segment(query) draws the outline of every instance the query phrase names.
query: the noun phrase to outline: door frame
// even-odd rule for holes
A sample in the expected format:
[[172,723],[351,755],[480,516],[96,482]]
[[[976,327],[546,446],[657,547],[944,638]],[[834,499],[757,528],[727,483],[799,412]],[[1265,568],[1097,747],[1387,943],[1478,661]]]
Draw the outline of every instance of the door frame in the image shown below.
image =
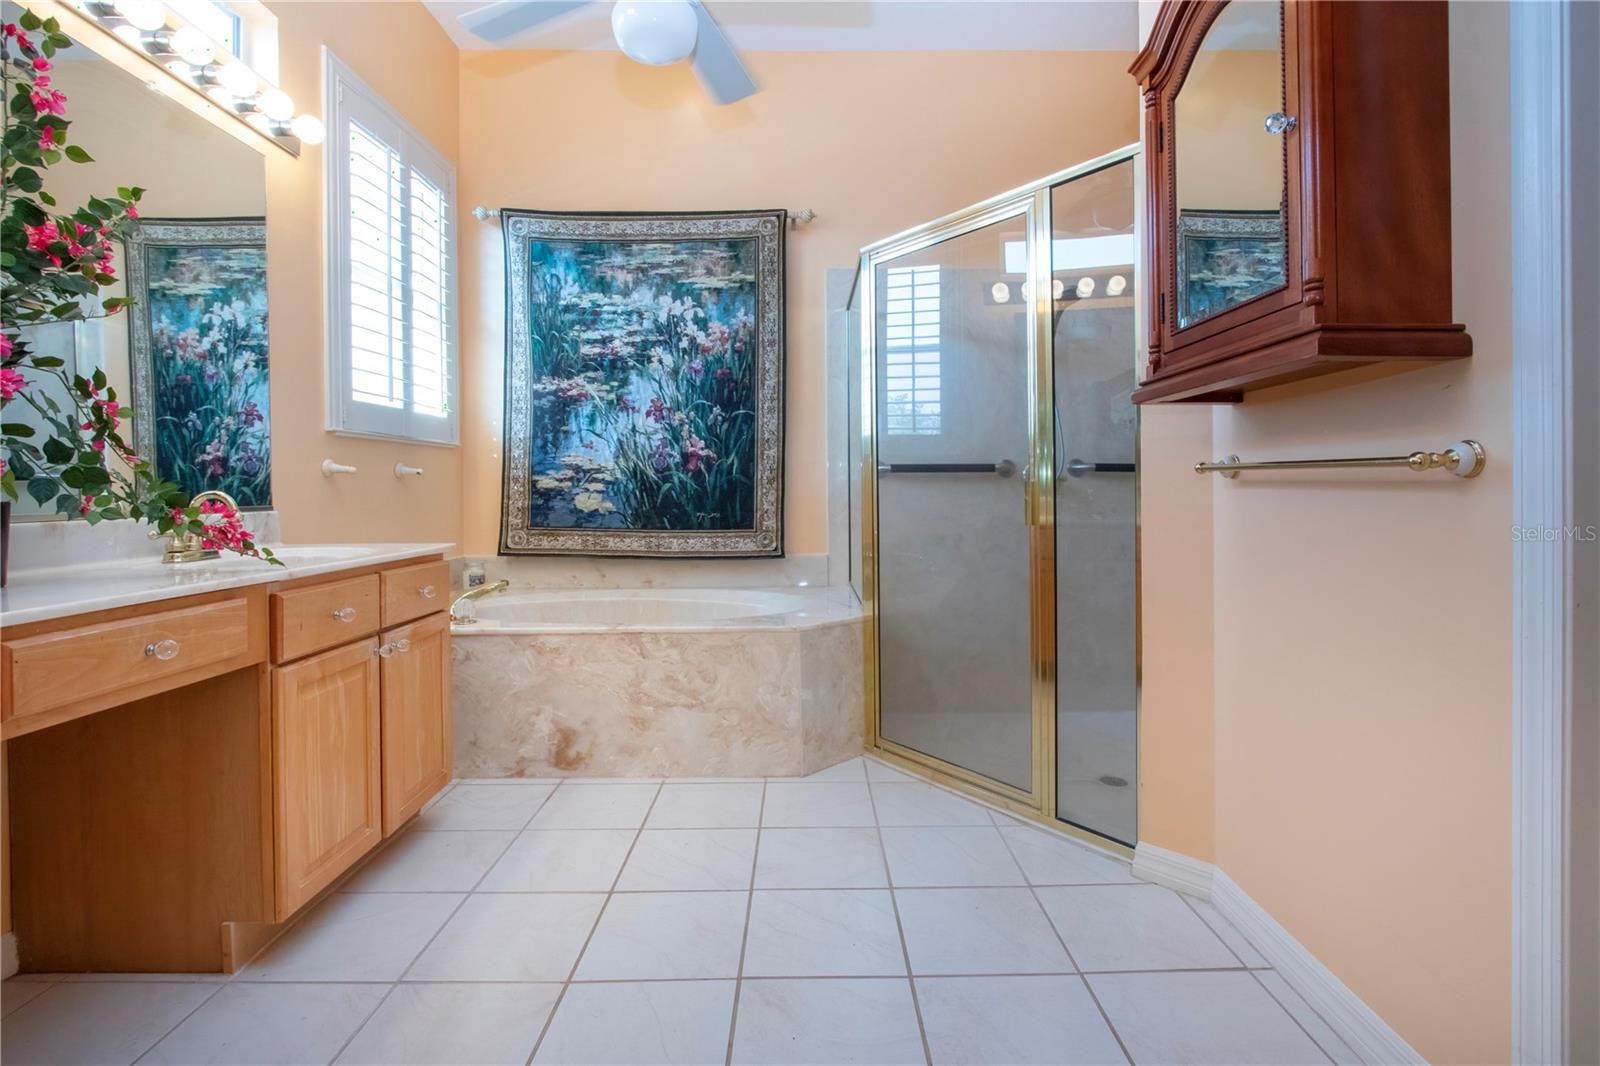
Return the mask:
[[[864,617],[865,697],[864,741],[868,750],[1051,827],[1132,856],[1131,848],[1057,818],[1056,714],[1054,365],[1051,278],[1051,190],[1060,184],[1140,157],[1140,145],[1136,142],[861,248],[856,297],[860,309],[860,447],[862,595]],[[1028,416],[1031,433],[1030,465],[1024,487],[1030,534],[1031,702],[1032,724],[1030,790],[1021,790],[934,756],[884,738],[880,728],[878,515],[877,470],[877,333],[874,317],[877,266],[1018,215],[1026,219],[1032,257],[1027,270],[1032,283],[1033,328],[1028,331]],[[1136,631],[1135,678],[1140,669]]]
[[[1593,639],[1593,619],[1580,613],[1580,603],[1595,592],[1579,585],[1593,580],[1575,563],[1574,549],[1596,550],[1569,533],[1591,507],[1598,458],[1576,448],[1575,421],[1581,414],[1580,388],[1595,389],[1594,336],[1577,343],[1584,281],[1574,270],[1574,196],[1590,195],[1597,179],[1593,142],[1575,152],[1574,134],[1595,123],[1597,102],[1575,91],[1575,18],[1593,18],[1581,5],[1559,2],[1509,5],[1511,147],[1512,311],[1512,850],[1512,1062],[1549,1065],[1568,1061],[1575,1021],[1593,1016],[1593,1004],[1568,1003],[1573,987],[1569,966],[1594,966],[1594,951],[1572,942],[1574,907],[1594,908],[1595,899],[1574,900],[1569,879],[1576,777],[1594,770],[1576,761],[1593,754],[1571,746],[1575,709],[1592,708],[1598,693],[1575,691],[1585,681],[1577,666],[1586,651],[1574,642]],[[1518,535],[1532,529],[1550,536]]]

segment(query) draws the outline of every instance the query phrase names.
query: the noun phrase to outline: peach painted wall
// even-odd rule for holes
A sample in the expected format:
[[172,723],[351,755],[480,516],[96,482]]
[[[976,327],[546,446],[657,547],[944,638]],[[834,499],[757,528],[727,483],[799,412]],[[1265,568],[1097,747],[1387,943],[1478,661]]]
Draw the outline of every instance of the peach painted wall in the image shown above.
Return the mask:
[[[1510,1053],[1510,226],[1507,10],[1502,2],[1451,4],[1454,307],[1476,342],[1470,362],[1396,375],[1375,373],[1284,387],[1212,413],[1210,452],[1275,457],[1404,452],[1473,436],[1489,450],[1489,467],[1477,481],[1362,473],[1255,476],[1209,483],[1210,501],[1177,498],[1187,468],[1206,448],[1194,426],[1189,454],[1172,455],[1171,423],[1145,420],[1145,684],[1143,840],[1213,860],[1431,1062],[1504,1062]],[[1162,553],[1192,553],[1210,509],[1212,612],[1211,665],[1198,645],[1173,656],[1175,620],[1151,606],[1204,598],[1206,579],[1159,569]],[[1176,812],[1204,786],[1205,687],[1212,686],[1214,821],[1208,855],[1205,826]],[[1194,692],[1189,714],[1164,713],[1156,693]],[[1182,473],[1151,469],[1162,450]]]
[[[713,108],[687,66],[648,69],[610,52],[469,52],[461,54],[461,205],[586,210],[814,208],[818,220],[791,231],[788,249],[788,378],[785,545],[790,554],[826,552],[825,271],[854,266],[861,246],[1137,139],[1137,102],[1125,72],[1132,55],[1121,53],[758,53],[747,57],[764,90],[757,96],[729,107]],[[462,261],[466,553],[492,553],[497,549],[503,360],[502,244],[498,228],[463,222]]]
[[[286,541],[460,541],[462,450],[339,436],[326,432],[322,147],[307,147],[298,160],[267,145],[269,311],[271,322],[274,493]],[[322,47],[326,46],[407,119],[438,150],[453,161],[457,159],[458,80],[457,49],[427,10],[417,3],[277,2],[268,5],[279,20],[281,84],[304,108],[322,114]],[[319,469],[324,456],[360,467],[357,477],[323,478]],[[425,477],[400,481],[391,474],[397,460],[425,468]]]

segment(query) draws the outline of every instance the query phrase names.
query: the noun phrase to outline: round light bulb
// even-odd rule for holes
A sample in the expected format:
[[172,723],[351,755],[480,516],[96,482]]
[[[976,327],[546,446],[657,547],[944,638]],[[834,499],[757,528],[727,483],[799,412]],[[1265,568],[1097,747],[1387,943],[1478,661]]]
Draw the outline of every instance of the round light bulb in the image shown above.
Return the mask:
[[1011,294],[1009,285],[1004,282],[995,282],[991,287],[991,295],[994,301],[1001,304],[1008,302]]
[[143,48],[143,36],[144,32],[134,25],[123,23],[112,30],[113,34],[125,43],[134,48]]
[[161,0],[117,0],[114,6],[117,13],[129,23],[140,30],[147,31],[161,30],[165,24],[165,11]]
[[1031,281],[1023,281],[1019,288],[1021,298],[1025,301],[1031,301],[1033,293],[1033,287]]
[[1079,298],[1084,299],[1091,297],[1095,291],[1096,285],[1094,278],[1086,276],[1079,279],[1075,289],[1076,294]]
[[212,85],[205,90],[207,96],[215,103],[222,107],[232,110],[234,102],[234,95],[222,85]]
[[1113,297],[1120,296],[1126,289],[1127,282],[1125,276],[1120,275],[1113,275],[1108,281],[1106,289],[1107,295]]
[[633,60],[650,65],[663,65],[677,62],[689,56],[696,44],[698,21],[694,7],[686,0],[621,0],[613,7],[611,19],[614,36],[621,50]]
[[219,85],[234,96],[240,98],[247,98],[254,95],[258,86],[258,79],[252,70],[242,63],[234,63],[223,64],[214,73]]
[[290,132],[306,145],[319,145],[325,140],[325,127],[322,121],[314,115],[308,114],[302,114],[293,118],[289,125]]
[[1058,300],[1062,299],[1065,289],[1064,282],[1058,278],[1052,280],[1052,293],[1053,299]]
[[261,111],[251,111],[244,116],[246,122],[260,132],[269,136],[275,136],[274,122]]
[[184,60],[197,66],[203,66],[211,62],[215,54],[215,47],[205,35],[193,27],[186,26],[178,29],[170,36],[170,46]]
[[269,88],[261,93],[257,100],[257,108],[269,118],[277,122],[288,121],[294,114],[294,103],[291,97],[281,89]]

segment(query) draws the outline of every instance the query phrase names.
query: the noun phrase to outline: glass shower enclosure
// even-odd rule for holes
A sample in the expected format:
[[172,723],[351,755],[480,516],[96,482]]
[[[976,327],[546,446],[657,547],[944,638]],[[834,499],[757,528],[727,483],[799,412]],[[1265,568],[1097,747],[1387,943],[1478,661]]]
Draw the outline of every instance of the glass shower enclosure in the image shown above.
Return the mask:
[[851,310],[851,424],[858,429],[851,458],[852,578],[869,613],[868,746],[1034,817],[1049,818],[1128,846],[1137,838],[1137,416],[1129,398],[1135,382],[1134,186],[1138,146],[1123,149],[863,249]]

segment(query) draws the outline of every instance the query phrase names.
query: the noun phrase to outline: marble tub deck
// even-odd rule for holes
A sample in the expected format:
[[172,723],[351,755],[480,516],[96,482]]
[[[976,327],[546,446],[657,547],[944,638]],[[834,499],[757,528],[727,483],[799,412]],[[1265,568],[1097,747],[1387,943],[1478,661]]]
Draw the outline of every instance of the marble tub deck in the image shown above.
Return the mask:
[[645,629],[611,626],[506,633],[485,625],[480,631],[457,626],[452,646],[454,765],[461,778],[604,777],[736,777],[803,776],[860,752],[863,729],[863,624],[858,608],[844,609],[819,590],[812,610],[721,624]]

